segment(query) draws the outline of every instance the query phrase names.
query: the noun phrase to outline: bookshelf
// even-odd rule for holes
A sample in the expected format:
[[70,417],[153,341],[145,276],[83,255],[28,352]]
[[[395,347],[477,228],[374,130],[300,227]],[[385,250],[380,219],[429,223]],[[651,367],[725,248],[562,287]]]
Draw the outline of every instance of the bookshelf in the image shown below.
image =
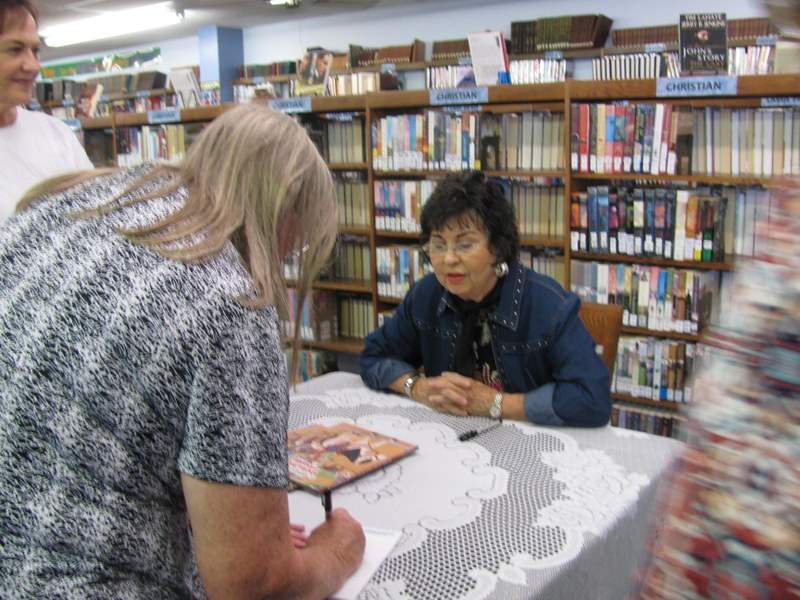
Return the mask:
[[[617,197],[617,211],[604,220],[605,200],[597,200],[595,247],[582,241],[584,234],[591,236],[592,223],[573,216],[570,229],[569,269],[571,289],[588,300],[624,303],[626,311],[615,376],[615,416],[620,425],[637,426],[644,420],[657,421],[656,431],[681,437],[681,408],[691,400],[689,383],[698,363],[702,361],[703,328],[714,320],[724,320],[724,298],[735,261],[752,254],[758,243],[756,234],[747,228],[747,215],[742,213],[749,195],[763,208],[770,184],[783,175],[797,174],[797,159],[783,158],[784,152],[798,153],[798,136],[791,141],[783,135],[800,123],[794,104],[800,91],[796,78],[779,75],[736,77],[736,92],[716,97],[682,97],[659,95],[656,80],[568,82],[567,89],[570,120],[570,170],[567,186],[571,199],[606,193]],[[613,116],[621,113],[607,107],[654,107],[643,112],[655,112],[657,105],[669,106],[673,114],[682,111],[692,116],[691,145],[676,148],[668,133],[677,123],[662,119],[663,151],[674,152],[679,163],[683,151],[688,172],[651,165],[650,169],[637,168],[633,157],[632,168],[608,169],[599,156],[592,167],[591,152],[603,153],[603,108]],[[649,227],[658,238],[658,189],[701,199],[711,196],[708,221],[698,223],[694,255],[676,253],[680,217],[671,222],[676,245],[668,253],[646,248]],[[624,223],[634,193],[651,199],[638,200],[644,219],[633,227],[633,236],[641,239],[641,246],[632,253],[629,247],[615,253],[600,241],[603,225],[615,222],[630,235],[630,219]],[[581,145],[586,142],[580,118],[587,105],[593,118],[588,131],[589,160],[583,159]],[[690,324],[675,321],[690,309],[685,304],[676,309],[679,295],[681,303],[693,304],[695,321]],[[649,279],[647,287],[628,286],[630,273]],[[668,293],[668,284],[653,289],[653,280],[673,282],[673,294]],[[679,289],[679,277],[693,280],[695,287]],[[714,210],[720,215],[720,203],[724,203],[721,222],[713,223]],[[777,106],[767,107],[762,98],[778,99]],[[591,221],[592,208],[590,199],[586,217]],[[722,243],[725,253],[711,252]],[[627,205],[618,203],[621,196],[628,199]],[[709,253],[702,252],[710,239]],[[605,143],[617,146],[609,137]],[[575,146],[579,147],[576,165]]]
[[[572,166],[573,110],[583,104],[643,105],[670,104],[674,109],[715,114],[719,111],[776,112],[792,113],[792,133],[800,132],[800,123],[794,120],[800,98],[800,83],[793,75],[738,76],[735,94],[710,97],[661,97],[654,79],[619,81],[568,81],[560,84],[489,86],[478,103],[470,104],[457,100],[451,105],[434,102],[435,91],[423,90],[380,92],[357,96],[309,98],[310,109],[296,116],[320,142],[340,190],[353,181],[362,185],[367,201],[360,209],[360,222],[345,220],[340,223],[340,240],[359,239],[366,252],[360,260],[369,262],[367,279],[329,273],[317,282],[316,289],[333,293],[337,306],[337,332],[328,339],[310,339],[303,343],[310,349],[356,354],[363,349],[362,337],[397,306],[411,280],[406,273],[386,289],[387,276],[379,256],[416,246],[418,237],[413,218],[395,218],[387,227],[379,191],[388,185],[421,202],[422,186],[436,182],[445,172],[487,161],[481,154],[482,137],[505,157],[485,173],[506,183],[509,198],[527,198],[528,189],[553,191],[564,200],[544,231],[541,226],[522,232],[522,244],[534,269],[545,271],[548,260],[557,257],[562,266],[556,277],[568,289],[585,264],[603,265],[603,272],[621,267],[666,277],[692,272],[692,281],[722,281],[716,304],[729,290],[725,287],[737,259],[757,251],[757,239],[725,241],[725,254],[706,260],[639,254],[622,254],[573,246],[570,205],[573,196],[601,186],[611,189],[680,189],[725,194],[737,234],[746,222],[754,195],[763,194],[782,173],[800,174],[800,139],[787,144],[792,157],[787,169],[723,171],[693,169],[691,173],[593,171]],[[691,378],[692,366],[702,360],[702,335],[709,317],[677,328],[664,317],[657,329],[640,323],[628,320],[623,330],[614,396],[616,419],[630,417],[629,425],[635,427],[637,419],[657,422],[658,432],[667,433],[682,422],[681,408],[691,398],[676,396],[674,383],[670,397],[663,399],[646,382],[619,381],[628,374],[622,361],[636,362],[637,344],[653,348],[667,365],[666,380],[669,391],[670,377]],[[474,116],[478,144],[464,156],[437,164],[418,158],[398,146],[398,159],[383,155],[382,136],[372,137],[392,119],[420,118],[427,136],[429,118],[465,119]],[[523,151],[517,138],[516,161],[509,162],[509,123],[526,115],[549,115],[552,137],[554,118],[562,121],[554,136],[560,140],[554,164],[520,162]],[[123,128],[147,126],[148,114],[131,114],[81,120],[85,131],[100,130],[116,137]],[[330,147],[331,134],[336,139],[335,127],[358,120],[364,156],[354,159]],[[200,123],[211,119],[225,106],[181,110],[181,123]],[[479,134],[484,118],[500,123],[500,133]],[[763,102],[765,98],[787,100],[785,107]],[[670,374],[670,362],[684,365],[681,373]],[[360,334],[341,334],[353,325],[362,327]],[[413,265],[413,254],[401,260]]]
[[[294,113],[295,117],[306,129],[328,164],[333,176],[339,204],[339,232],[336,248],[329,267],[320,275],[314,290],[317,301],[308,304],[308,326],[304,325],[303,344],[312,354],[322,351],[351,354],[358,354],[363,347],[363,338],[375,327],[376,319],[374,314],[376,303],[371,282],[375,252],[368,163],[368,129],[366,125],[366,95],[335,97],[317,96],[306,98],[308,111]],[[275,100],[272,107],[281,109],[281,100]],[[318,327],[320,319],[328,324],[322,328]],[[288,278],[291,282],[291,271],[287,271]]]
[[[390,313],[398,304],[411,284],[429,271],[418,249],[418,215],[425,198],[437,181],[448,171],[481,167],[487,175],[503,181],[520,214],[527,215],[524,207],[543,197],[542,191],[556,190],[548,198],[547,227],[535,226],[533,215],[529,220],[531,226],[524,229],[521,241],[524,256],[530,261],[536,260],[544,272],[546,262],[555,277],[565,283],[564,259],[565,239],[563,180],[566,174],[563,159],[565,84],[488,86],[485,98],[465,105],[459,96],[453,97],[453,105],[438,101],[435,93],[422,90],[370,94],[367,98],[367,113],[373,140],[377,141],[369,168],[373,184],[375,259],[373,290],[378,315]],[[520,133],[510,140],[503,139],[511,128]],[[526,143],[522,142],[523,121]],[[494,151],[491,159],[487,147]],[[521,219],[521,227],[529,221]]]

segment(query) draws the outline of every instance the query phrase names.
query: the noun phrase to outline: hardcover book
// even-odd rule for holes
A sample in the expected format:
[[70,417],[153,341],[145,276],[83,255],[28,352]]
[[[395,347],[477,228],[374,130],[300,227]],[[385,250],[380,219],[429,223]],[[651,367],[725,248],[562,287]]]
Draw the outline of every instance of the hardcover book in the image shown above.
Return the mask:
[[348,423],[333,425],[312,424],[288,430],[288,463],[290,480],[293,486],[320,492],[332,490],[362,476],[395,462],[417,450],[417,445]]
[[726,74],[728,66],[727,37],[727,19],[725,13],[694,13],[680,15],[679,26],[679,32],[681,67],[681,74],[700,73],[713,73]]

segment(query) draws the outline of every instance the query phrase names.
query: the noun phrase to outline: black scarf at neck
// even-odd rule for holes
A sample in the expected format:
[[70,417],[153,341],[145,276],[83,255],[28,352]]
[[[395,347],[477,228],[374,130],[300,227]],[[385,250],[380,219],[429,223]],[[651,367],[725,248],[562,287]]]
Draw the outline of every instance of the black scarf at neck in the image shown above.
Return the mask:
[[502,278],[496,282],[493,289],[479,302],[464,300],[454,295],[451,295],[453,307],[460,322],[455,343],[454,368],[457,373],[474,379],[476,363],[476,352],[474,346],[476,338],[476,327],[481,310],[489,310],[495,306],[499,300],[502,288]]

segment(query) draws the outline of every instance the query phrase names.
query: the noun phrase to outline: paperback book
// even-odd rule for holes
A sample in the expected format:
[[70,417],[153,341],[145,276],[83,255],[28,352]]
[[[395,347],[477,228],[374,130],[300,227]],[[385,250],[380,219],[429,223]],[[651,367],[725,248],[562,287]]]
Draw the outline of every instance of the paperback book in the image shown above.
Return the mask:
[[399,460],[417,450],[416,445],[352,424],[340,423],[336,425],[313,424],[288,431],[288,463],[290,480],[293,486],[310,490],[318,493],[332,490],[362,476]]

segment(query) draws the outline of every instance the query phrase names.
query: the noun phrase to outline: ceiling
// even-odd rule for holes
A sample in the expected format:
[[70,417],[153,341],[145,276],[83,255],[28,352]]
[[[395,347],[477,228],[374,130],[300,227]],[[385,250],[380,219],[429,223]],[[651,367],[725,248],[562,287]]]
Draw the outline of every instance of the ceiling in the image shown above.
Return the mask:
[[[41,60],[45,62],[61,58],[105,52],[109,49],[151,45],[167,40],[195,36],[200,28],[211,25],[239,28],[265,24],[286,23],[298,19],[339,14],[379,7],[387,7],[414,2],[420,3],[425,0],[302,0],[299,7],[271,6],[264,0],[174,0],[175,7],[184,11],[184,22],[173,26],[115,38],[58,48],[42,47]],[[39,29],[77,19],[90,17],[102,13],[134,8],[159,2],[164,0],[40,0],[38,4],[40,12]]]

